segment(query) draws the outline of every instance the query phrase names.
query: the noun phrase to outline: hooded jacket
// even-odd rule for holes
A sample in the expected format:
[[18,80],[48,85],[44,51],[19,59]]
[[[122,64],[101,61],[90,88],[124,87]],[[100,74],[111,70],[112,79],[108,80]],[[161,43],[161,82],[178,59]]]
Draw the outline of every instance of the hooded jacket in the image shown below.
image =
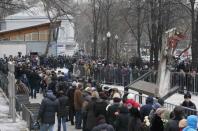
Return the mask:
[[149,116],[150,113],[153,108],[152,109],[153,103],[153,98],[152,97],[148,97],[146,100],[146,105],[145,105],[140,108],[141,120],[143,121],[145,117],[145,116]]
[[182,130],[184,131],[198,131],[196,130],[197,128],[198,117],[194,115],[190,115],[192,116],[188,116],[187,120],[187,124],[188,126],[187,127]]
[[117,118],[115,122],[116,130],[119,131],[128,131],[128,125],[130,117],[130,115],[127,107],[123,106],[119,108],[119,116],[118,114]]
[[46,124],[54,124],[55,122],[55,113],[58,112],[59,102],[57,101],[55,96],[54,96],[52,91],[50,89],[46,94],[46,96],[42,101],[39,111],[38,119],[42,120],[41,121],[41,123]]

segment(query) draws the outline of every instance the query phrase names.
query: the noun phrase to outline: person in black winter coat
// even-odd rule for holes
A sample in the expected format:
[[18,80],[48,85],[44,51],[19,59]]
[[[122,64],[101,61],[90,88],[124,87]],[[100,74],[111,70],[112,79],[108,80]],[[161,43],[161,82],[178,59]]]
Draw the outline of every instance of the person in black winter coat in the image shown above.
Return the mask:
[[55,123],[55,113],[57,113],[59,109],[58,110],[59,104],[59,103],[56,98],[53,94],[53,92],[49,90],[48,90],[46,94],[46,96],[42,101],[39,111],[38,118],[36,119],[41,121],[41,129],[39,130],[44,131],[50,130],[48,131],[53,131],[53,127]]
[[166,110],[162,108],[158,108],[156,111],[156,112],[151,122],[151,124],[150,131],[164,131],[164,127],[163,123],[162,118],[161,118],[163,114],[165,111]]
[[141,122],[141,118],[139,110],[137,108],[133,108],[133,107],[129,110],[130,114],[130,117],[128,125],[128,131],[144,131],[143,123]]
[[[184,100],[182,104],[180,105],[188,108],[195,109],[196,111],[196,106],[191,100],[191,95],[189,92],[184,95]],[[187,116],[192,115],[196,115],[197,113],[198,112],[194,111],[185,110],[185,112]]]
[[34,68],[33,70],[30,74],[29,78],[28,78],[31,90],[31,98],[36,98],[36,94],[40,87],[40,83],[41,79],[39,75],[38,74]]
[[167,122],[165,129],[164,127],[165,130],[163,131],[179,131],[179,121],[183,119],[184,117],[184,110],[181,106],[177,106],[176,108],[175,106],[173,113],[174,111],[173,115],[174,114],[173,118],[168,121],[168,124]]
[[127,107],[123,106],[122,105],[119,109],[119,116],[118,114],[117,118],[115,122],[116,130],[119,131],[128,131],[128,122],[130,118],[129,112]]
[[98,117],[100,115],[104,115],[106,120],[107,120],[107,115],[106,108],[108,104],[107,99],[107,95],[103,92],[101,92],[99,93],[100,99],[97,100],[94,105],[94,112],[96,117]]
[[73,81],[72,86],[68,91],[67,95],[69,98],[69,106],[70,104],[69,113],[69,118],[71,122],[71,125],[74,125],[74,116],[75,112],[74,103],[74,94],[76,87],[76,82],[74,82]]
[[153,107],[153,97],[148,97],[146,100],[146,105],[145,105],[140,108],[141,120],[143,121],[145,117],[145,116],[149,116],[150,113],[153,108],[152,105]]
[[66,96],[65,96],[63,91],[61,91],[63,90],[59,91],[59,95],[60,97],[58,98],[59,104],[59,109],[57,114],[58,120],[58,131],[61,131],[61,123],[62,121],[63,131],[64,131],[68,130],[66,128],[66,122],[69,110],[69,98]]
[[90,131],[115,131],[113,127],[112,126],[112,125],[106,123],[105,117],[102,115],[101,115],[97,117],[97,126],[96,126]]

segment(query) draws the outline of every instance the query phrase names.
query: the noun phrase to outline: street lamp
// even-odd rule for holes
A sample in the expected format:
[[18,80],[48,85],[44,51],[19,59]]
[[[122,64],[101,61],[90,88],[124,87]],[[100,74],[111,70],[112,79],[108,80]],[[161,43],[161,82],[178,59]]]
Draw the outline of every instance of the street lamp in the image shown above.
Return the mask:
[[107,63],[109,63],[109,59],[110,55],[109,57],[110,49],[110,41],[111,33],[108,31],[106,35],[107,35]]
[[117,34],[115,35],[116,45],[115,44],[116,47],[115,48],[116,51],[115,54],[116,52],[115,56],[117,62],[118,56],[117,58],[118,54],[118,40],[119,38]]
[[92,51],[92,56],[94,56],[94,39],[91,39],[91,44],[92,44],[91,48],[92,46],[91,53]]

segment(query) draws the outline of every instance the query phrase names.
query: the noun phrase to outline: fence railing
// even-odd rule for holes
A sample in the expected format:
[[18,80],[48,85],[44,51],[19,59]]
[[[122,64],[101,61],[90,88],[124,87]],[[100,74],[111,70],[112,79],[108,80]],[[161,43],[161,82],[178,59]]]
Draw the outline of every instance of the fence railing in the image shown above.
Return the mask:
[[9,76],[1,71],[0,72],[0,86],[8,98],[8,79],[7,76]]
[[[149,97],[145,95],[135,94],[134,93],[135,97],[135,101],[141,104],[141,105],[145,105],[146,103],[146,99]],[[198,115],[198,110],[185,107],[183,107],[185,115],[187,116],[190,115]],[[165,102],[164,101],[164,106],[167,110],[171,112],[172,111],[173,111],[176,106],[179,106],[171,103]],[[157,99],[155,99],[155,102],[157,102]]]
[[148,72],[148,70],[135,70],[137,69],[132,70],[127,68],[123,69],[113,68],[98,68],[90,72],[88,70],[88,72],[82,67],[78,68],[73,70],[77,70],[72,74],[77,77],[82,77],[86,79],[87,79],[91,78],[99,83],[106,84],[120,85],[125,86],[129,84],[135,80],[137,79],[144,74]]
[[178,72],[175,72],[171,73],[171,87],[179,86],[177,87],[179,87],[179,91],[184,92],[182,93],[189,92],[190,92],[196,95],[198,95],[198,74],[184,73]]

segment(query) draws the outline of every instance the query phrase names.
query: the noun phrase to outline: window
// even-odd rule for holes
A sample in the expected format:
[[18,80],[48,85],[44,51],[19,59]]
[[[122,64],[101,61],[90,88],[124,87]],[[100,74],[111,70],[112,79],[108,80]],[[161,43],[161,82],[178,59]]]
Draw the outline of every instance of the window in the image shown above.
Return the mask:
[[24,41],[24,35],[14,35],[16,36],[11,36],[10,39],[12,41]]
[[31,41],[31,33],[27,34],[25,34],[25,41]]
[[32,41],[38,41],[39,39],[39,37],[38,32],[33,32],[32,35]]
[[31,33],[25,34],[25,41],[38,41],[39,39],[39,37],[38,32],[33,32]]
[[39,40],[42,41],[48,41],[48,31],[46,30],[44,31],[40,31],[39,34]]

